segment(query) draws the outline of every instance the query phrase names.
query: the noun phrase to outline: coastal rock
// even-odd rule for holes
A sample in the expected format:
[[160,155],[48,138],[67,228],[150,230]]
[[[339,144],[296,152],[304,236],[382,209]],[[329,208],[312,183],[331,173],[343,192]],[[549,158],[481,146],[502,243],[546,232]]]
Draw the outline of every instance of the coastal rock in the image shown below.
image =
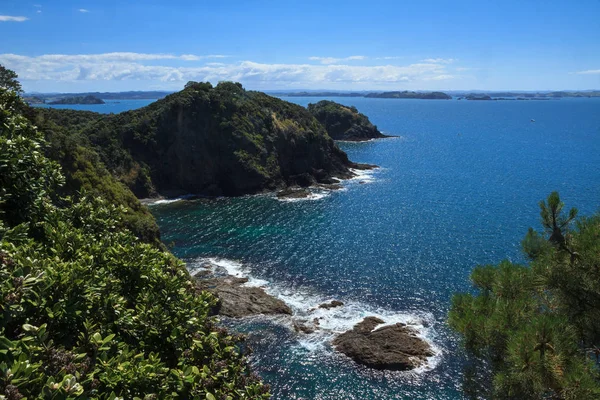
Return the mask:
[[353,329],[342,334],[335,338],[333,342],[335,349],[351,358],[356,362],[375,369],[388,370],[410,370],[418,367],[425,363],[427,358],[435,354],[428,343],[417,336],[417,331],[401,323],[390,325],[375,329],[379,325],[385,322],[377,317],[367,317],[361,322],[355,325]]
[[328,310],[332,308],[343,306],[344,304],[343,302],[335,300],[332,301],[328,303],[324,303],[320,305],[319,306],[318,308],[326,309]]
[[309,104],[308,110],[325,128],[330,137],[336,140],[355,141],[365,141],[376,138],[383,138],[388,136],[381,133],[369,120],[364,114],[359,113],[355,107],[350,107],[330,101],[323,100],[315,104]]
[[297,199],[310,197],[311,193],[309,190],[302,188],[288,188],[283,190],[282,190],[277,193],[277,197],[280,199]]
[[270,315],[279,314],[291,315],[292,311],[284,302],[266,293],[262,288],[241,286],[249,280],[246,278],[239,278],[230,275],[223,277],[215,277],[207,279],[197,279],[197,285],[200,290],[206,290],[214,294],[220,300],[213,312],[217,314],[229,317],[237,318],[261,314],[266,314]]
[[310,334],[314,333],[317,327],[308,325],[306,321],[293,321],[293,326],[296,332],[300,332],[306,334]]

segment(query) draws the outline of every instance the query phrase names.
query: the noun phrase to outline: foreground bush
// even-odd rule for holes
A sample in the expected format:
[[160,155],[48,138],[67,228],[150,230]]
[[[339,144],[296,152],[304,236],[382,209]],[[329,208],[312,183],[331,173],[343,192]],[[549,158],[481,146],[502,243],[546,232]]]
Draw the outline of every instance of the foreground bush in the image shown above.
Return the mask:
[[[496,266],[478,266],[470,275],[477,293],[458,294],[453,297],[449,320],[450,325],[462,335],[467,349],[479,358],[487,361],[493,371],[491,397],[503,399],[568,399],[579,400],[600,398],[600,384],[598,357],[600,345],[600,215],[575,220],[577,212],[574,208],[567,214],[562,212],[563,204],[555,191],[541,204],[541,220],[545,233],[538,233],[531,228],[522,243],[524,252],[531,260],[530,266],[522,266],[505,261]],[[575,229],[569,228],[575,222]]]
[[183,264],[172,256],[152,245],[143,243],[129,231],[123,229],[120,219],[125,210],[111,205],[101,198],[83,195],[76,201],[58,197],[55,189],[64,182],[58,166],[43,155],[41,134],[18,112],[23,105],[14,93],[0,89],[0,399],[14,400],[23,398],[74,399],[133,399],[198,398],[202,399],[267,398],[267,388],[249,372],[244,358],[237,347],[240,340],[215,327],[208,313],[216,300],[207,293],[197,292]]

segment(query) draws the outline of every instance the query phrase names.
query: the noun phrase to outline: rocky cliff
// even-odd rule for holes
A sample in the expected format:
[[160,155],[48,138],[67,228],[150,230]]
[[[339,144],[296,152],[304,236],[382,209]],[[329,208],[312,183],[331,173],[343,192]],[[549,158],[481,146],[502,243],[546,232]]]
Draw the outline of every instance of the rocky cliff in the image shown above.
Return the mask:
[[239,195],[286,187],[293,185],[306,186],[316,183],[332,183],[334,177],[345,178],[353,176],[349,169],[362,167],[349,161],[346,154],[338,148],[325,129],[305,108],[258,92],[244,90],[240,84],[225,82],[214,87],[210,84],[190,82],[183,91],[168,96],[144,108],[106,117],[87,127],[84,133],[100,151],[106,166],[140,198],[160,194],[170,196],[188,193],[215,195]]
[[376,138],[387,137],[379,131],[376,126],[372,124],[364,114],[359,113],[355,107],[350,107],[331,101],[324,100],[314,104],[309,104],[308,109],[311,114],[324,126],[331,137],[336,140],[359,141],[364,141]]

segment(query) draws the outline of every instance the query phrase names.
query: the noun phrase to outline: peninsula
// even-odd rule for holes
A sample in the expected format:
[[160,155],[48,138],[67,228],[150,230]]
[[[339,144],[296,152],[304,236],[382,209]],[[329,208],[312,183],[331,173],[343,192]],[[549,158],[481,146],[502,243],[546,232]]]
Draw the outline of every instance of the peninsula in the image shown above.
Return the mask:
[[79,96],[60,98],[60,99],[48,102],[47,104],[54,105],[64,105],[87,104],[106,104],[103,100],[94,96],[89,95],[85,96]]

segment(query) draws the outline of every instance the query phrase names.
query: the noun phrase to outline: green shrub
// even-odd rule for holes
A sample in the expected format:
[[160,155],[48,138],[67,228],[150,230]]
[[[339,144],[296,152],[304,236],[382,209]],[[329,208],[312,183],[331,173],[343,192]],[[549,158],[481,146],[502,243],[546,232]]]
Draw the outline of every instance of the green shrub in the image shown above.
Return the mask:
[[[268,398],[268,389],[248,369],[246,361],[237,346],[241,339],[215,326],[209,312],[216,300],[210,294],[198,291],[183,264],[170,254],[153,245],[144,243],[122,226],[123,206],[118,207],[97,196],[81,195],[75,200],[58,196],[53,187],[62,180],[58,166],[43,155],[41,135],[19,113],[14,105],[21,101],[12,93],[0,90],[0,109],[2,117],[0,147],[2,175],[0,197],[3,213],[0,217],[0,398],[8,400],[23,399],[149,399],[190,398],[207,399]],[[24,207],[16,210],[21,201]]]

